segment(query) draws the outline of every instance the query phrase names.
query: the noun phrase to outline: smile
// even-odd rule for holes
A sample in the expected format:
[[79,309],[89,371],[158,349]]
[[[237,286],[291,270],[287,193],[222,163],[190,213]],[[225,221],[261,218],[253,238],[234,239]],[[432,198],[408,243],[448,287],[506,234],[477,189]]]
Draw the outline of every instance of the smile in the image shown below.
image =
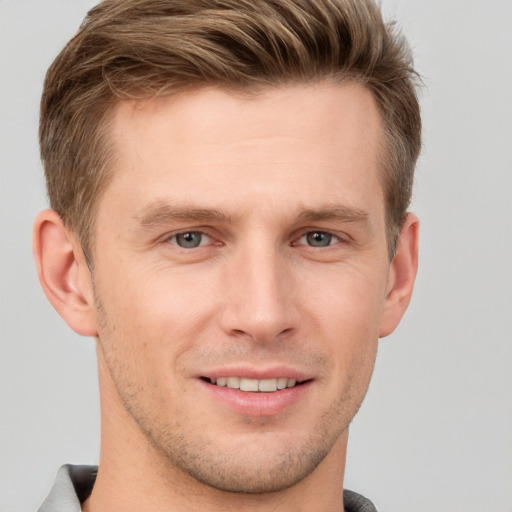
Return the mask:
[[242,377],[235,377],[231,376],[229,377],[207,378],[203,379],[212,384],[221,387],[225,387],[246,392],[253,392],[270,393],[288,388],[292,388],[303,383],[295,379],[283,377],[266,379],[254,379]]

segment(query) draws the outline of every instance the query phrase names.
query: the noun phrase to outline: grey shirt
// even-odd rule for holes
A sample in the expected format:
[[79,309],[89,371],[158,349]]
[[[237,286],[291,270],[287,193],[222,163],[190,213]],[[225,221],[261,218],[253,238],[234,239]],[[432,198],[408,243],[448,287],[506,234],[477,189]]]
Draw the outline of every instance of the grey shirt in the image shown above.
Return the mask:
[[[65,465],[60,468],[53,487],[49,495],[38,510],[38,512],[81,512],[81,503],[87,499],[91,492],[96,478],[97,470],[97,466],[83,466]],[[344,502],[345,512],[378,512],[372,502],[360,495],[351,491],[344,490]]]

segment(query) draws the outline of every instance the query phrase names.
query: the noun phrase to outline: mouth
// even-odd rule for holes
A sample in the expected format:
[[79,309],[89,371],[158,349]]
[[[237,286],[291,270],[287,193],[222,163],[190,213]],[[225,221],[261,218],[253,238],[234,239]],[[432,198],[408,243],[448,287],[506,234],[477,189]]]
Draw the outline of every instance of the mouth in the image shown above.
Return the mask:
[[219,411],[218,404],[223,404],[233,412],[244,417],[267,417],[279,415],[298,403],[307,404],[306,400],[312,400],[315,379],[309,374],[288,367],[259,369],[242,367],[236,368],[212,370],[198,378],[203,387],[208,393],[208,400],[215,404],[215,410]]
[[304,385],[308,380],[301,381],[291,378],[281,377],[262,379],[256,379],[234,376],[227,376],[225,377],[210,378],[208,377],[201,377],[202,380],[214,386],[220,387],[224,387],[245,392],[258,393],[272,393],[286,389]]

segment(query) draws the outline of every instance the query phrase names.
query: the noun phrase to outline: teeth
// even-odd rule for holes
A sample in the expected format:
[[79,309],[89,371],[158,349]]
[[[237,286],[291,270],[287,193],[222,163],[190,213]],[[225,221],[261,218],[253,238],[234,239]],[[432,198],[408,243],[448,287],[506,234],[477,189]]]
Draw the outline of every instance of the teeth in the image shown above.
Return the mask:
[[277,390],[277,379],[263,379],[259,381],[258,386],[258,390],[262,392],[273,392]]
[[280,389],[285,389],[287,386],[288,379],[286,378],[278,378],[277,381],[277,389],[282,390]]
[[235,389],[239,389],[240,387],[240,378],[238,377],[227,377],[227,387],[230,388]]
[[275,392],[275,391],[294,387],[297,383],[296,379],[289,379],[285,377],[268,379],[261,379],[261,380],[242,377],[219,377],[217,378],[211,378],[210,382],[218,386],[231,388],[232,389],[238,389],[247,392]]
[[240,381],[240,390],[245,391],[249,391],[254,392],[258,391],[258,380],[254,379],[245,378],[241,378]]

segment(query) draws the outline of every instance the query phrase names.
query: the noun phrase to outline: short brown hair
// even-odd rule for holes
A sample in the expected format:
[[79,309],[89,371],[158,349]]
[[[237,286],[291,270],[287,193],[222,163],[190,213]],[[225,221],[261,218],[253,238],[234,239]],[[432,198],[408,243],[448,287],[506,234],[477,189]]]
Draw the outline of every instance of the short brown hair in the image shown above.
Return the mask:
[[421,145],[421,122],[416,90],[416,78],[407,44],[391,25],[384,23],[379,9],[372,0],[106,0],[89,12],[77,33],[58,56],[47,72],[41,104],[40,145],[51,206],[76,233],[86,254],[90,254],[96,207],[110,176],[108,137],[109,115],[118,101],[124,99],[144,99],[207,85],[240,91],[248,91],[294,82],[307,82],[329,79],[360,82],[373,93],[384,123],[386,144],[382,180],[386,205],[388,246],[392,257],[398,234],[410,202],[414,169]]

